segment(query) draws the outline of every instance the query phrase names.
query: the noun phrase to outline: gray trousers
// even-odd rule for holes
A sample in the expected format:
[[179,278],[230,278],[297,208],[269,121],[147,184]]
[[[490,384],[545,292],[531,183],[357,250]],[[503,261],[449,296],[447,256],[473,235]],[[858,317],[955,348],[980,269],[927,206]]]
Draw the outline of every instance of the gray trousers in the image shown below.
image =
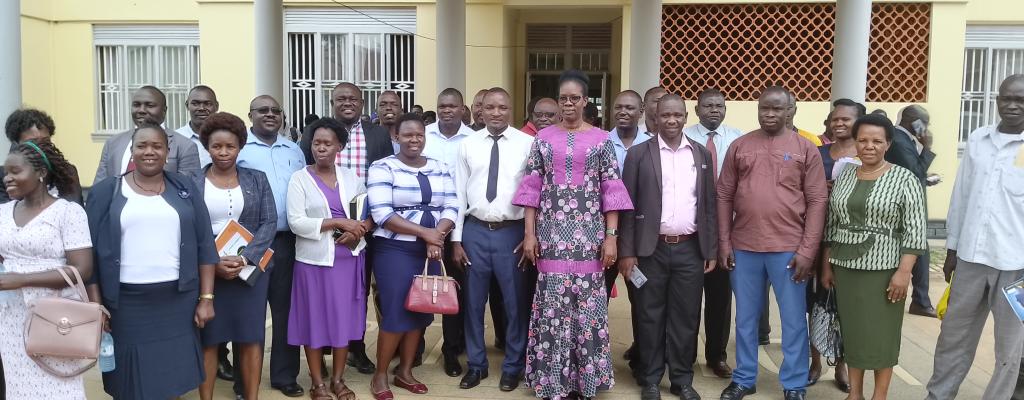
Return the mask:
[[995,353],[996,364],[990,381],[983,396],[983,400],[1003,400],[1011,398],[1017,381],[1024,343],[1024,325],[1013,311],[1001,289],[1024,275],[1024,270],[1014,271],[1001,271],[985,265],[958,260],[947,309],[936,347],[933,374],[927,386],[927,400],[948,400],[956,397],[961,383],[972,366],[982,331],[990,311],[994,319]]
[[[1024,400],[1024,369],[1021,369],[1017,379],[1016,387],[1014,391],[1013,396],[1010,400]],[[1024,363],[1024,359],[1022,359],[1022,363]]]

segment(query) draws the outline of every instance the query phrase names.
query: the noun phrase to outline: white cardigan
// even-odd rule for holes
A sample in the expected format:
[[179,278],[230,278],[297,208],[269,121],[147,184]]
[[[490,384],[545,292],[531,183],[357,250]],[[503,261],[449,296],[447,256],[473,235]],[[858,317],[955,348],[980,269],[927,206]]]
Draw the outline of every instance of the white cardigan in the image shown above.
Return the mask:
[[[287,196],[287,216],[290,229],[296,236],[296,260],[305,263],[320,266],[330,267],[334,265],[335,250],[336,246],[331,231],[321,231],[322,220],[332,218],[328,202],[306,167],[295,172],[290,179]],[[338,166],[335,171],[339,182],[339,194],[342,205],[347,209],[353,198],[367,190],[351,170]]]

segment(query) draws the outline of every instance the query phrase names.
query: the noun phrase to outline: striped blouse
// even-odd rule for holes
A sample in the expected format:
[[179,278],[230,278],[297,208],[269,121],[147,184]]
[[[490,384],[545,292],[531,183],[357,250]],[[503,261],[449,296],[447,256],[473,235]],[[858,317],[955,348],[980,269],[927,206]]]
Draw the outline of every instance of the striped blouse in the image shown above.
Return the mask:
[[[458,201],[455,190],[455,183],[447,167],[439,161],[428,157],[424,167],[416,168],[406,165],[395,156],[390,156],[373,163],[369,168],[367,180],[367,197],[373,219],[379,227],[373,235],[403,241],[415,241],[417,236],[393,233],[382,226],[395,214],[419,225],[424,212],[430,212],[435,220],[448,219],[454,223],[458,214]],[[426,211],[416,208],[423,205],[423,197],[417,176],[422,173],[427,176],[431,189],[431,199],[427,205],[436,209]]]
[[919,180],[907,169],[893,165],[891,169],[873,181],[857,179],[856,168],[848,168],[836,178],[829,202],[829,210],[826,228],[826,240],[831,249],[829,261],[833,264],[853,269],[870,270],[896,269],[903,254],[923,255],[927,250],[926,227],[926,213],[923,190]]

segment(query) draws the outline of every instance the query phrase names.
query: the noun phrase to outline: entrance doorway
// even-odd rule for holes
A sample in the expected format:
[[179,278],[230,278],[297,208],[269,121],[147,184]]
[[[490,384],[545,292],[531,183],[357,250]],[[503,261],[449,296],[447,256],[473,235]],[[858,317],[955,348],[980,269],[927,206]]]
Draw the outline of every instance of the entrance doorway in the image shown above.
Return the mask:
[[526,26],[527,40],[526,95],[522,107],[527,115],[526,106],[531,99],[543,97],[558,98],[557,80],[561,72],[567,69],[579,69],[590,77],[588,101],[596,105],[601,116],[605,114],[609,93],[609,69],[612,38],[612,24],[575,24],[565,25],[543,24],[530,24]]

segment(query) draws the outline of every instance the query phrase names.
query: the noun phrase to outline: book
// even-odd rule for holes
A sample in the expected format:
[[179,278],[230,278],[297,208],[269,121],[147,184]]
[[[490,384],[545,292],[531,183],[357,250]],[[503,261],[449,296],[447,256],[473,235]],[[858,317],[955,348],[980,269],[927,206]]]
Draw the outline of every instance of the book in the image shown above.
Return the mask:
[[[365,192],[354,197],[350,203],[347,211],[348,213],[348,217],[354,220],[361,221],[369,218],[367,195]],[[358,256],[360,252],[364,250],[367,244],[365,238],[361,238],[354,246],[347,246],[351,251],[353,256]]]
[[[215,242],[219,256],[241,256],[254,237],[252,233],[235,220],[229,220],[223,229],[217,236]],[[245,265],[237,277],[250,286],[253,286],[261,274],[265,273],[274,253],[272,249],[268,248],[259,260],[248,260],[250,263],[255,262],[255,265]]]
[[1003,288],[1002,290],[1013,310],[1021,321],[1024,321],[1024,276]]

